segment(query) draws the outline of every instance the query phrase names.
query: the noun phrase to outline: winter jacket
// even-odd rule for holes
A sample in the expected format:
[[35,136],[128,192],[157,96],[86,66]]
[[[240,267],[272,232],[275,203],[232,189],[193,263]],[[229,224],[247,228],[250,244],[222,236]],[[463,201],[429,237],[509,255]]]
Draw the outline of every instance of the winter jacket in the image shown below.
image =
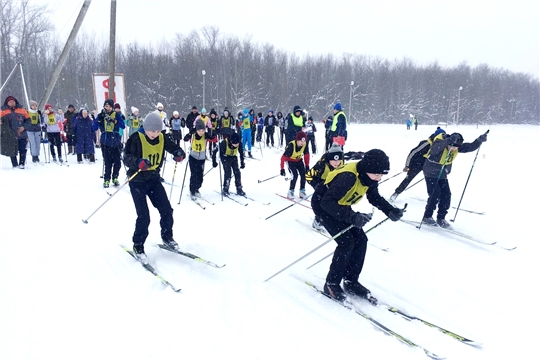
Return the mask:
[[[456,151],[451,151],[447,157],[448,151],[448,146],[450,145],[451,137],[449,136],[445,136],[440,140],[435,140],[432,145],[425,161],[423,168],[425,178],[433,178],[446,179],[447,175],[451,173],[452,164],[458,153],[465,153],[477,150],[481,146],[481,141],[478,139],[471,143],[465,143],[461,144]],[[444,168],[442,172],[441,171],[444,165]],[[444,135],[442,133],[438,136]]]
[[[27,138],[26,129],[30,123],[30,119],[27,112],[14,97],[8,96],[0,110],[0,114],[1,130],[0,134],[1,138],[1,147],[0,151],[2,155],[9,156],[16,156],[18,149],[18,143],[17,139],[22,139]],[[7,104],[9,99],[14,100],[16,104],[14,108],[10,108]]]
[[87,115],[88,116],[84,118],[81,111],[78,115],[74,117],[72,123],[73,127],[72,130],[77,139],[76,143],[75,150],[77,154],[94,154],[95,150],[94,147],[94,139],[95,133],[93,129],[93,121],[91,117]]
[[100,143],[102,146],[117,147],[121,147],[121,137],[119,129],[125,129],[125,124],[122,118],[121,114],[111,111],[110,113],[106,113],[104,109],[102,112],[98,115],[94,121],[93,126],[93,131],[97,131],[99,129],[101,133],[100,139]]
[[42,111],[36,110],[38,111],[28,110],[28,112],[30,119],[30,123],[27,128],[27,131],[32,132],[41,132],[44,125],[43,118],[41,112]]

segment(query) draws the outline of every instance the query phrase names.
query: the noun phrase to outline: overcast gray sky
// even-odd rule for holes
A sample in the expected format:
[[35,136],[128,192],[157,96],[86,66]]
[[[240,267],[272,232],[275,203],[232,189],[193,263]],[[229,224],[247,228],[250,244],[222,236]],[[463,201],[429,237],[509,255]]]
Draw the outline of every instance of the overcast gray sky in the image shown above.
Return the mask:
[[[176,32],[186,34],[207,25],[218,26],[224,35],[251,36],[253,41],[260,44],[271,43],[277,48],[300,55],[332,53],[338,55],[344,52],[375,56],[392,60],[407,57],[420,64],[427,64],[436,61],[442,66],[455,66],[465,61],[472,66],[484,63],[488,65],[531,74],[539,79],[540,67],[540,1],[500,0],[373,0],[369,1],[359,0],[201,0],[177,1],[157,0],[148,1],[132,0],[117,0],[117,30],[118,42],[127,43],[136,40],[141,43],[156,42],[162,39],[173,39]],[[82,0],[33,1],[49,4],[51,18],[65,40],[82,6]],[[82,30],[107,39],[109,28],[110,0],[93,0],[84,22]]]

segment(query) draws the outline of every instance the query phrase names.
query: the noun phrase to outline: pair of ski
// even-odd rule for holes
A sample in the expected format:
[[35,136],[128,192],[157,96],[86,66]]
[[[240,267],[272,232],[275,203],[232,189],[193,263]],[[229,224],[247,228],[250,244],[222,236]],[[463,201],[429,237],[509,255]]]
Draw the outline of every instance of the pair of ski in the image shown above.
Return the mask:
[[[341,302],[324,293],[324,291],[308,281],[305,281],[306,284],[319,293],[348,309],[353,311],[368,321],[377,328],[381,330],[385,333],[392,336],[403,343],[411,347],[416,347],[422,349],[429,358],[436,359],[444,359],[444,357],[439,356],[425,348],[415,343],[387,327],[367,314],[360,311],[356,308],[352,302],[347,300],[343,302]],[[373,306],[383,307],[392,313],[400,315],[407,320],[412,321],[419,321],[425,325],[434,328],[451,337],[465,344],[475,346],[480,346],[483,344],[467,338],[445,329],[439,326],[417,317],[409,315],[396,308],[386,304],[378,304]]]
[[[474,214],[481,215],[485,215],[485,212],[484,212],[461,208],[459,208],[459,211],[462,211]],[[427,200],[425,199],[420,198],[416,197],[411,197],[412,199],[423,202],[427,202]],[[457,207],[456,206],[452,206],[453,209],[457,209]]]
[[[143,266],[143,268],[155,276],[160,282],[166,286],[171,288],[175,292],[179,292],[182,290],[176,287],[162,276],[154,267],[149,264],[145,264],[140,261],[135,254],[133,250],[123,245],[120,245],[124,250]],[[218,265],[212,262],[190,253],[172,249],[162,244],[157,245],[162,249],[180,255],[187,257],[196,261],[207,265],[216,268],[223,268],[226,264]]]
[[306,201],[310,203],[310,200],[308,199],[304,199],[288,198],[287,196],[277,193],[275,194],[280,197],[290,201],[298,205],[300,205],[306,208],[311,209],[312,209],[310,205],[304,204],[303,205],[302,201]]
[[[243,206],[246,206],[250,203],[246,202],[243,202],[233,197],[233,193],[231,193],[228,195],[226,195],[218,191],[215,191],[215,192],[236,203]],[[245,197],[240,195],[234,194],[235,195],[238,197]],[[247,198],[246,196],[245,198]]]
[[[455,230],[451,228],[444,228],[437,225],[430,225],[424,224],[424,228],[425,227],[429,229],[440,230],[447,233],[452,234],[471,241],[484,245],[489,245],[487,246],[495,245],[505,250],[511,251],[517,248],[517,246],[509,247],[501,245],[496,242],[487,242],[469,235]],[[413,226],[419,228],[421,223],[420,222],[402,219],[400,221]]]

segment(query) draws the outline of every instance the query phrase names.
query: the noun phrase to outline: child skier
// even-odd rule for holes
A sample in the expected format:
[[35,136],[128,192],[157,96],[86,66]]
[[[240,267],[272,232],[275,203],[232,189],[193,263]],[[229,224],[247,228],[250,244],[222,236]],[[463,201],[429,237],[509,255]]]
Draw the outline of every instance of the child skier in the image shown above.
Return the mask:
[[152,112],[146,116],[143,123],[144,132],[137,132],[130,136],[126,143],[123,160],[125,165],[128,169],[127,174],[131,179],[129,183],[131,194],[136,208],[137,216],[135,231],[133,235],[133,250],[139,260],[144,264],[148,263],[147,257],[144,250],[144,244],[149,232],[150,216],[146,198],[147,196],[153,205],[160,213],[161,237],[164,244],[174,250],[178,250],[178,244],[173,238],[173,211],[164,188],[160,180],[160,170],[166,151],[174,155],[174,161],[181,162],[185,157],[184,151],[167,136],[162,133],[162,120],[159,114]]
[[[318,185],[324,186],[324,183],[329,173],[344,164],[343,163],[344,156],[342,148],[336,143],[334,143],[327,153],[323,154],[319,161],[306,173],[306,180],[315,190]],[[323,230],[320,218],[316,213],[312,226],[317,230]],[[319,196],[316,192],[313,196]]]
[[243,148],[238,134],[234,133],[229,137],[222,140],[219,144],[218,148],[215,149],[212,155],[213,167],[217,167],[216,155],[219,149],[220,158],[224,169],[224,176],[222,192],[224,196],[230,196],[229,189],[232,173],[234,173],[236,192],[239,196],[244,196],[246,195],[242,188],[241,177],[241,173],[238,166],[237,154],[240,153],[240,169],[244,169],[245,167]]
[[200,119],[195,121],[195,131],[193,138],[191,133],[186,134],[183,140],[186,141],[191,141],[191,149],[189,158],[190,178],[190,195],[192,200],[195,201],[197,197],[201,197],[199,190],[203,182],[204,168],[206,157],[206,144],[208,139],[213,139],[215,136],[210,128],[207,130],[205,123]]
[[[302,130],[296,134],[296,139],[291,141],[287,144],[284,152],[281,158],[280,171],[280,176],[285,176],[286,174],[284,167],[285,162],[287,162],[289,169],[293,176],[290,182],[290,188],[287,194],[287,199],[294,199],[294,191],[299,174],[300,176],[300,186],[299,197],[303,199],[307,197],[305,189],[306,176],[305,178],[306,171],[309,167],[310,156],[308,148],[306,145],[306,135]],[[304,161],[302,163],[302,156]]]
[[[397,221],[403,216],[403,210],[394,207],[378,194],[378,183],[383,175],[388,173],[390,166],[388,157],[382,150],[374,149],[365,153],[363,160],[356,162],[351,162],[329,173],[323,186],[317,186],[316,193],[311,202],[314,212],[320,216],[322,224],[332,237],[351,225],[355,226],[335,239],[337,245],[324,287],[324,293],[339,301],[346,300],[345,292],[367,299],[376,305],[377,301],[370,293],[358,280],[363,267],[368,239],[362,228],[370,220],[372,215],[352,211],[352,205],[358,203],[366,194],[369,202],[382,211],[393,221]],[[340,284],[344,279],[344,292]]]

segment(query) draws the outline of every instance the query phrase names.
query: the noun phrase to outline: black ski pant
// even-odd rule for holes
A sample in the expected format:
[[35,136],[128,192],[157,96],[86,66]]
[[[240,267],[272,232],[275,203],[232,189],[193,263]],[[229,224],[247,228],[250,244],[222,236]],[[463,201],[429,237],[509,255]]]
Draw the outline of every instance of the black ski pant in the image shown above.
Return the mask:
[[61,145],[62,147],[62,145],[59,132],[57,133],[53,132],[53,133],[48,132],[47,135],[50,147],[50,152],[54,159],[55,157],[56,159],[55,146],[56,146],[58,153],[59,158],[63,157],[62,156]]
[[433,178],[425,178],[428,194],[429,197],[425,208],[424,217],[432,217],[435,210],[438,206],[437,219],[444,219],[447,214],[450,207],[451,199],[451,192],[449,187],[448,178],[441,179]]
[[310,148],[309,147],[311,143],[311,149],[313,154],[317,153],[316,152],[316,147],[315,138],[314,134],[310,134],[312,135],[308,135],[307,138],[306,147]]
[[331,147],[333,143],[333,139],[331,134],[330,131],[328,131],[326,132],[325,141],[325,151],[328,151]]
[[288,190],[294,190],[297,182],[298,176],[300,176],[300,189],[305,189],[305,185],[306,181],[305,175],[306,171],[305,166],[303,161],[294,162],[290,161],[288,161],[288,166],[292,175],[292,178],[290,182],[290,189]]
[[[337,244],[329,270],[326,278],[326,282],[332,284],[340,284],[342,280],[346,280],[354,282],[358,281],[364,263],[367,247],[367,237],[363,230],[356,227],[355,226],[335,239]],[[338,220],[326,212],[319,213],[322,224],[331,236],[334,236],[351,224]]]
[[400,194],[403,192],[416,176],[421,172],[423,167],[423,163],[421,164],[415,164],[410,166],[406,176],[405,178],[396,189],[394,193]]
[[224,172],[224,176],[223,189],[228,190],[230,185],[230,181],[233,173],[234,175],[236,188],[238,189],[242,187],[241,180],[241,173],[238,164],[238,160],[236,156],[225,156],[222,162]]
[[275,127],[273,126],[267,126],[266,129],[266,135],[267,133],[266,141],[266,145],[267,147],[271,144],[272,147],[274,147],[274,133]]
[[110,181],[112,176],[112,180],[118,178],[121,165],[121,152],[120,147],[116,147],[104,145],[101,146],[104,165],[104,175],[103,177],[104,181]]
[[195,159],[193,156],[189,156],[190,180],[190,193],[193,194],[198,191],[202,187],[204,173],[205,159],[199,160]]
[[176,145],[180,146],[180,142],[182,139],[182,134],[181,130],[172,130],[172,138],[175,144],[178,144]]
[[160,215],[161,237],[164,241],[168,241],[173,240],[173,210],[169,201],[165,190],[158,176],[155,180],[141,182],[129,181],[131,194],[135,205],[137,216],[133,241],[134,245],[143,245],[149,233],[148,229],[150,224],[150,214],[146,198],[148,197],[153,205],[158,211]]
[[283,146],[283,141],[285,136],[285,132],[284,128],[281,128],[280,126],[279,131],[279,135],[280,141],[279,145],[282,146]]

